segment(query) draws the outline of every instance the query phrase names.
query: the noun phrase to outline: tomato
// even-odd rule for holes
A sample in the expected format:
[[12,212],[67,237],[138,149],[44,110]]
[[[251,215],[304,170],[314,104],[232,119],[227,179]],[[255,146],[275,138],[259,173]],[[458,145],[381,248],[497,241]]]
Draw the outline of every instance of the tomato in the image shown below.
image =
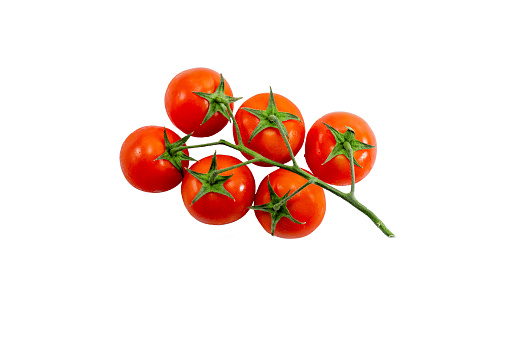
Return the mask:
[[[298,238],[306,236],[313,232],[320,224],[324,217],[326,209],[326,202],[324,190],[318,186],[313,184],[308,186],[287,201],[286,206],[292,217],[303,224],[296,223],[285,217],[281,218],[276,225],[274,235],[283,238]],[[254,205],[261,205],[269,203],[271,200],[268,185],[268,181],[270,181],[271,186],[278,197],[283,197],[289,190],[291,194],[307,182],[306,179],[292,172],[282,169],[278,169],[264,178],[260,184],[255,197]],[[271,233],[271,214],[259,210],[255,210],[255,214],[262,227],[269,233]]]
[[[179,184],[182,180],[182,173],[167,160],[156,160],[159,156],[165,152],[164,128],[157,126],[146,126],[138,129],[129,135],[125,140],[121,148],[120,155],[120,161],[122,172],[129,183],[136,188],[143,191],[156,193],[170,190]],[[177,141],[181,138],[173,131],[166,129],[168,140],[172,143]],[[187,167],[189,163],[188,161],[182,161],[182,166]],[[187,150],[183,150],[185,154],[189,154]]]
[[[376,141],[374,133],[366,122],[358,116],[347,112],[333,112],[323,116],[315,122],[309,131],[307,136],[305,148],[305,156],[308,166],[316,177],[330,184],[343,186],[351,184],[351,175],[350,160],[344,155],[337,155],[329,161],[324,164],[336,145],[336,139],[325,123],[342,133],[347,131],[346,126],[350,127],[355,133],[355,139],[365,144],[376,146]],[[354,152],[354,158],[360,166],[354,165],[355,182],[358,182],[367,176],[374,164],[377,151],[375,146],[374,148],[358,150]]]
[[[199,221],[207,224],[218,225],[227,224],[235,221],[243,217],[248,211],[248,207],[252,205],[255,193],[255,181],[251,171],[247,166],[243,166],[219,174],[225,177],[232,175],[230,178],[223,182],[223,187],[233,198],[226,195],[213,192],[207,193],[201,196],[197,201],[193,202],[202,188],[202,183],[188,171],[185,173],[181,188],[182,197],[185,207],[193,217]],[[209,156],[193,164],[189,170],[199,173],[208,173],[213,161],[213,156]],[[225,155],[216,155],[217,169],[221,169],[233,166],[241,163],[241,161],[231,156]]]
[[[204,98],[192,92],[198,92],[213,93],[220,84],[220,74],[208,68],[194,68],[182,72],[175,76],[168,85],[165,95],[165,107],[168,115],[174,125],[183,132],[187,134],[194,132],[192,137],[207,137],[215,134],[224,128],[229,120],[222,114],[216,111],[202,126],[202,123],[209,109],[209,102]],[[232,91],[226,79],[224,82],[224,93],[229,96],[232,96]],[[233,111],[233,102],[229,106]]]
[[[273,127],[268,127],[257,134],[249,141],[252,134],[260,122],[260,118],[242,108],[250,108],[258,110],[267,110],[269,103],[270,93],[263,93],[254,96],[245,101],[238,110],[235,117],[237,122],[242,140],[246,147],[270,159],[280,163],[286,163],[291,160],[291,156],[281,135],[275,124]],[[303,145],[305,137],[305,129],[304,120],[300,111],[295,104],[285,97],[278,94],[274,94],[274,101],[278,112],[286,112],[292,114],[300,119],[300,121],[292,119],[288,120],[282,122],[288,133],[289,139],[289,143],[294,154],[296,155]],[[235,128],[233,132],[235,143],[238,144],[238,138]],[[261,166],[273,166],[266,163],[260,162],[254,164]],[[247,154],[241,153],[249,160],[254,158]]]

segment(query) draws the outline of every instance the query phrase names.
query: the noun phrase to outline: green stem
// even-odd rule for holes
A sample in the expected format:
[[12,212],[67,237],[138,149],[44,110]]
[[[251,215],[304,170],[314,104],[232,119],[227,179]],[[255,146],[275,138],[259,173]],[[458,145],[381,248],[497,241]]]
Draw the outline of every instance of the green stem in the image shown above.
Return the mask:
[[250,164],[261,160],[257,158],[255,158],[241,163],[236,165],[231,166],[226,168],[220,169],[216,171],[214,171],[218,174],[231,170],[237,168]]
[[[300,169],[295,169],[294,167],[282,164],[267,158],[250,149],[243,145],[236,145],[229,142],[223,139],[219,140],[220,141],[210,143],[188,146],[182,146],[171,150],[177,152],[186,149],[205,147],[215,145],[224,145],[231,148],[236,150],[250,155],[258,160],[251,159],[254,161],[252,162],[259,161],[264,162],[268,164],[282,168],[297,173],[296,170],[298,171]],[[300,172],[307,173],[301,169]]]
[[232,112],[229,104],[228,103],[227,108],[228,112],[230,116],[232,119],[236,132],[239,145],[244,145],[242,140],[239,128],[235,118]]
[[340,191],[333,187],[318,179],[316,181],[317,185],[340,197],[349,203],[370,218],[375,224],[386,236],[390,237],[394,237],[394,235],[376,215],[370,210],[359,202],[354,196]]
[[352,193],[346,193],[342,192],[298,167],[285,165],[274,161],[263,156],[254,151],[251,150],[242,144],[236,145],[222,139],[217,142],[191,146],[183,146],[175,149],[175,151],[179,151],[185,149],[203,147],[214,145],[224,145],[233,149],[251,155],[254,159],[247,162],[260,161],[295,173],[328,191],[341,198],[363,213],[370,218],[381,231],[388,237],[394,237],[394,235],[376,215],[370,210],[359,202]]
[[171,150],[173,152],[171,153],[176,153],[185,149],[189,149],[205,147],[210,146],[223,144],[222,140],[218,141],[204,144],[193,145],[190,145],[178,147]]
[[292,149],[289,143],[289,140],[284,132],[283,126],[280,120],[274,115],[270,115],[269,118],[270,121],[275,122],[278,126],[278,128],[287,148],[291,157],[293,164],[294,168],[299,168]]
[[265,157],[250,149],[243,145],[236,145],[224,140],[220,140],[223,145],[227,146],[236,150],[252,156],[252,157],[257,159],[256,161],[264,162],[271,165],[291,171],[297,173],[296,170],[300,170],[301,172],[306,173],[306,172],[300,169],[295,169],[294,167],[282,164]]
[[353,150],[349,142],[347,140],[343,145],[348,152],[349,154],[349,158],[351,173],[351,189],[349,194],[353,197],[354,196],[355,186],[355,180],[354,163],[354,159]]

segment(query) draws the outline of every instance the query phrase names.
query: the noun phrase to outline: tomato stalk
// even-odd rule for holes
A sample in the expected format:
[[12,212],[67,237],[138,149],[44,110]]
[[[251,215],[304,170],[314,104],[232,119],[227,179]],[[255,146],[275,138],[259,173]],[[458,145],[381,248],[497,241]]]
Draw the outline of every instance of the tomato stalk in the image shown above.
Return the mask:
[[212,172],[211,177],[212,183],[216,177],[221,173],[235,169],[255,162],[260,160],[255,158],[242,163],[225,168],[216,170]]
[[236,132],[239,145],[244,145],[241,137],[240,130],[238,126],[237,122],[229,105],[227,105],[227,107],[228,113],[233,122]]
[[315,184],[323,188],[340,197],[349,203],[370,218],[381,231],[388,237],[394,237],[394,235],[376,215],[370,210],[359,202],[354,196],[349,193],[347,194],[338,190],[326,183],[318,179]]
[[346,201],[370,218],[381,231],[388,237],[394,237],[394,235],[376,215],[370,210],[359,202],[352,193],[345,193],[335,188],[310,174],[299,167],[290,166],[276,162],[261,155],[256,152],[249,149],[243,145],[235,145],[223,139],[212,143],[188,146],[184,146],[174,149],[176,150],[180,150],[192,148],[205,147],[213,145],[224,145],[236,150],[250,155],[255,158],[250,161],[241,164],[235,167],[239,167],[251,162],[263,162],[295,173],[305,178],[315,184],[330,192]]
[[218,145],[224,144],[220,141],[202,144],[196,145],[190,145],[173,148],[171,151],[173,154],[173,152],[176,153],[185,149],[199,148],[204,147]]
[[355,185],[355,180],[354,163],[354,159],[353,150],[349,142],[347,141],[343,143],[344,147],[347,151],[349,155],[350,168],[351,172],[351,187],[349,195],[353,197],[354,197]]
[[252,159],[237,165],[211,172],[213,178],[223,172],[256,162],[263,162],[295,173],[308,180],[306,183],[290,195],[277,202],[272,208],[277,212],[290,199],[310,184],[315,184],[343,199],[370,218],[381,231],[388,237],[394,237],[394,235],[374,213],[358,201],[354,195],[355,189],[355,179],[354,164],[355,160],[353,154],[354,150],[348,141],[343,142],[343,146],[349,156],[351,171],[351,188],[349,193],[345,193],[335,188],[302,169],[298,165],[286,135],[283,124],[274,114],[269,116],[270,121],[276,124],[288,150],[291,156],[293,165],[289,166],[269,159],[254,151],[246,147],[243,143],[238,125],[228,104],[226,105],[228,114],[232,120],[237,135],[238,145],[233,144],[223,139],[216,142],[187,146],[182,146],[172,149],[173,153],[186,149],[204,147],[216,145],[223,145],[254,157]]

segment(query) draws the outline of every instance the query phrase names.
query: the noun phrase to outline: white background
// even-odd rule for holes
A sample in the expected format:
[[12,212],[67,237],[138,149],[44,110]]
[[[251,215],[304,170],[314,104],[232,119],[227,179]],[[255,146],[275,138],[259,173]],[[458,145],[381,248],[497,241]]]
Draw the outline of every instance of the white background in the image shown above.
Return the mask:
[[[187,1],[143,2],[121,1],[5,1],[0,7],[0,139],[1,143],[0,210],[0,338],[509,338],[507,274],[509,254],[507,128],[509,82],[508,21],[504,1],[367,1],[255,2]],[[340,199],[327,193],[327,213],[322,224],[312,235],[295,241],[273,238],[263,231],[252,212],[236,223],[217,227],[201,224],[187,214],[180,197],[180,188],[161,194],[147,194],[132,188],[121,174],[118,157],[121,144],[128,134],[145,124],[172,127],[162,102],[167,84],[180,70],[206,66],[224,74],[236,95],[246,99],[269,88],[291,99],[301,110],[308,129],[321,115],[338,110],[353,112],[367,120],[378,138],[378,157],[372,173],[356,187],[359,200],[376,212],[397,237],[389,240],[365,216]],[[230,125],[214,137],[190,140],[189,144],[232,138]],[[252,167],[258,184],[272,169]],[[213,153],[213,148],[190,152],[197,159]],[[217,152],[242,156],[220,145]],[[305,168],[302,150],[296,158]]]

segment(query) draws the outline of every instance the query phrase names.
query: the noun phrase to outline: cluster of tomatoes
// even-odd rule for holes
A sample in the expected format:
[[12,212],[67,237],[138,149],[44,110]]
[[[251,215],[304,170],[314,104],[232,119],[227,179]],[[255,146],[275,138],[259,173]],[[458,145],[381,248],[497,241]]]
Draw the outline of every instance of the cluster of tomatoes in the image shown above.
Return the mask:
[[[264,229],[276,236],[286,238],[298,238],[308,235],[318,227],[324,218],[326,202],[323,188],[313,184],[306,185],[309,179],[286,169],[277,169],[264,178],[256,191],[254,176],[248,166],[242,166],[242,161],[232,156],[215,154],[197,161],[189,167],[190,156],[189,149],[193,147],[185,144],[190,137],[209,137],[222,130],[233,116],[234,98],[229,84],[218,72],[205,68],[194,68],[182,72],[173,78],[169,84],[165,96],[165,108],[173,124],[187,136],[182,138],[172,130],[156,126],[142,127],[130,134],[123,143],[120,153],[121,168],[126,179],[135,188],[148,192],[164,192],[181,184],[182,199],[186,208],[194,218],[204,223],[217,225],[230,223],[240,219],[252,208]],[[344,112],[334,112],[323,116],[314,123],[308,132],[305,145],[305,159],[313,175],[324,182],[333,185],[351,185],[351,161],[343,143],[348,140],[353,147],[355,182],[361,181],[370,171],[376,159],[376,141],[373,132],[363,119],[353,114]],[[258,94],[244,101],[234,116],[233,133],[235,144],[239,146],[239,136],[246,148],[254,152],[241,152],[249,162],[261,166],[273,166],[265,162],[253,160],[253,153],[281,164],[289,163],[292,159],[289,147],[295,156],[304,144],[306,133],[304,119],[298,107],[284,96],[271,92]],[[278,130],[274,117],[282,124]]]

